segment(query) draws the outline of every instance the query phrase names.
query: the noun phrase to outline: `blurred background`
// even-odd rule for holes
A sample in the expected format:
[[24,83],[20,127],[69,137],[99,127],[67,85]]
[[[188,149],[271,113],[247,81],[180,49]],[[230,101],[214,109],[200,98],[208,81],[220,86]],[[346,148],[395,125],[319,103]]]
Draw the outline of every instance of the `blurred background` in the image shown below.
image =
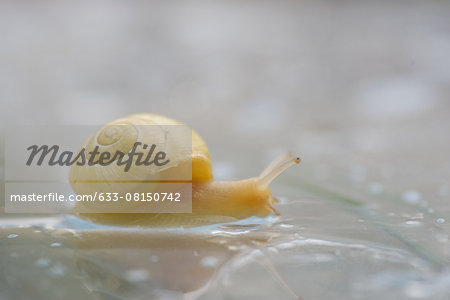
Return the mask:
[[[416,245],[413,252],[440,271],[431,276],[430,282],[444,282],[438,288],[425,280],[425,292],[414,286],[396,297],[447,299],[450,276],[439,277],[443,268],[447,269],[450,256],[448,236],[450,209],[450,1],[254,1],[84,1],[0,1],[0,78],[1,128],[3,135],[9,124],[102,124],[131,113],[146,112],[162,114],[185,122],[200,133],[210,147],[216,179],[241,178],[256,175],[275,156],[290,149],[303,158],[302,166],[291,170],[274,185],[274,193],[285,199],[301,199],[305,190],[314,191],[331,201],[302,211],[304,206],[280,208],[282,215],[301,218],[294,222],[308,234],[369,240],[384,246],[385,239],[350,230],[374,216],[376,224],[394,226],[403,241]],[[363,203],[367,219],[358,215],[354,224],[344,227],[350,216],[336,217],[347,207],[329,208],[329,203]],[[311,287],[309,300],[322,293]],[[372,288],[387,291],[375,279]],[[355,297],[356,286],[345,297]]]

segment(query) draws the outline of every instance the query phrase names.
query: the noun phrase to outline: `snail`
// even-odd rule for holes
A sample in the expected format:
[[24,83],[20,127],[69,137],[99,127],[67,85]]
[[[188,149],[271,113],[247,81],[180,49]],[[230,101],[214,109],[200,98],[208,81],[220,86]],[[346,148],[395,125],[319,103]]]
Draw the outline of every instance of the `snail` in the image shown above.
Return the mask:
[[[213,181],[211,158],[206,144],[197,132],[191,129],[192,151],[183,151],[183,148],[176,148],[178,137],[167,136],[167,132],[149,131],[141,130],[139,126],[150,125],[166,126],[173,125],[185,125],[178,121],[156,114],[141,113],[132,115],[110,122],[89,137],[82,147],[89,151],[97,146],[118,149],[122,152],[126,153],[132,149],[136,142],[159,145],[164,149],[180,149],[175,153],[171,153],[170,164],[158,168],[154,166],[135,169],[131,168],[129,172],[117,171],[117,165],[101,166],[94,165],[88,166],[72,165],[69,175],[69,180],[74,191],[78,194],[92,194],[99,188],[91,181],[108,182],[112,185],[119,180],[127,181],[148,178],[149,174],[154,178],[164,179],[171,178],[187,170],[192,170],[192,213],[99,213],[91,202],[86,214],[86,202],[80,202],[76,205],[85,208],[84,213],[78,213],[81,217],[103,224],[136,226],[183,226],[187,227],[246,218],[253,216],[265,217],[272,213],[279,216],[278,212],[273,206],[276,201],[271,192],[269,185],[274,179],[290,166],[301,162],[299,157],[294,157],[289,153],[284,154],[272,162],[259,176],[237,181]],[[139,188],[150,193],[154,187],[151,182]],[[91,179],[90,184],[85,183],[85,178]],[[135,205],[144,205],[137,202]]]

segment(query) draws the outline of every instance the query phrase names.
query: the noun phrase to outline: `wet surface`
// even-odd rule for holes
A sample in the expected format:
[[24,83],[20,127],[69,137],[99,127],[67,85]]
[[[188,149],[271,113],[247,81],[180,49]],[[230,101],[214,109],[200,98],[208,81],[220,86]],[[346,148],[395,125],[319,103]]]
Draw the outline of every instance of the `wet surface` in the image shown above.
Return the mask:
[[[36,225],[17,226],[9,223],[7,219],[2,220],[1,238],[2,260],[2,296],[7,299],[27,299],[30,294],[58,298],[78,299],[82,296],[87,299],[140,299],[144,296],[151,299],[284,299],[321,299],[325,298],[376,299],[383,297],[390,299],[448,299],[450,274],[448,268],[448,233],[436,219],[430,215],[405,209],[403,202],[391,205],[387,214],[357,202],[348,202],[329,192],[328,196],[297,190],[298,198],[286,196],[278,207],[283,217],[253,218],[238,222],[187,229],[120,228],[94,225],[72,216],[44,219],[15,219],[11,222]],[[290,188],[277,185],[277,189],[287,190]]]
[[9,124],[101,124],[135,112],[159,113],[184,121],[200,133],[210,148],[215,178],[222,180],[251,177],[260,172],[275,156],[289,149],[303,158],[301,166],[291,168],[271,185],[281,217],[251,218],[237,222],[186,229],[123,228],[103,226],[66,215],[0,215],[0,298],[5,299],[424,299],[450,299],[450,154],[450,105],[448,100],[450,76],[450,4],[437,1],[390,1],[364,2],[302,1],[174,2],[80,2],[60,5],[50,1],[40,5],[29,2],[27,8],[18,3],[6,3],[0,13],[0,33],[4,41],[0,47],[0,87],[2,137]]

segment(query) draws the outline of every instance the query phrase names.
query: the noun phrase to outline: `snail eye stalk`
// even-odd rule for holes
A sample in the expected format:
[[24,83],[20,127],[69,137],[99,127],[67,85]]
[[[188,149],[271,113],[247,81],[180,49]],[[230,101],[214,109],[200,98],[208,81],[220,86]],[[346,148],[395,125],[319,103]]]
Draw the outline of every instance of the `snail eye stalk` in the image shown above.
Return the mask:
[[298,164],[302,161],[301,160],[300,157],[294,157],[296,158],[291,158],[285,161],[273,168],[267,171],[267,168],[258,178],[263,186],[267,186],[278,176],[288,168],[293,165]]
[[259,178],[261,178],[271,172],[283,162],[288,159],[294,156],[292,154],[291,152],[287,152],[285,153],[284,153],[275,159],[263,170],[259,176]]

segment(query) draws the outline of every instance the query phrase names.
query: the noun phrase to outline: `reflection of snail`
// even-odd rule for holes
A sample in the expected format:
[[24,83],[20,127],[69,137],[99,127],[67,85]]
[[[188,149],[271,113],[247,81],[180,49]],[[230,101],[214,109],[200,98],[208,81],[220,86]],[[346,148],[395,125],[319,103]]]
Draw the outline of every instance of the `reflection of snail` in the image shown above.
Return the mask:
[[[152,168],[140,168],[135,174],[133,169],[126,173],[115,165],[111,165],[107,168],[83,167],[73,164],[70,173],[70,181],[75,192],[79,194],[88,194],[93,192],[95,185],[87,185],[82,183],[88,176],[97,181],[133,180],[149,178],[149,171],[152,178],[159,178],[185,170],[186,163],[192,164],[192,214],[146,214],[130,213],[126,214],[112,213],[103,214],[99,213],[82,214],[82,216],[97,222],[117,225],[168,226],[173,225],[192,226],[226,220],[241,219],[253,216],[264,217],[272,213],[279,214],[272,205],[275,201],[269,188],[269,184],[281,173],[290,166],[300,162],[300,158],[293,158],[290,154],[286,154],[273,162],[257,177],[236,181],[213,181],[210,156],[206,144],[198,134],[192,130],[192,151],[179,152],[171,156],[171,164],[164,169]],[[135,114],[109,123],[98,133],[91,136],[83,147],[89,152],[96,146],[115,148],[103,151],[120,151],[126,153],[131,150],[136,142],[140,142],[144,144],[158,144],[163,150],[169,147],[163,143],[170,141],[176,144],[177,137],[167,137],[164,133],[158,134],[153,130],[148,134],[139,130],[139,126],[148,125],[183,125],[182,123],[163,116],[151,114]],[[164,171],[164,176],[158,173]]]

